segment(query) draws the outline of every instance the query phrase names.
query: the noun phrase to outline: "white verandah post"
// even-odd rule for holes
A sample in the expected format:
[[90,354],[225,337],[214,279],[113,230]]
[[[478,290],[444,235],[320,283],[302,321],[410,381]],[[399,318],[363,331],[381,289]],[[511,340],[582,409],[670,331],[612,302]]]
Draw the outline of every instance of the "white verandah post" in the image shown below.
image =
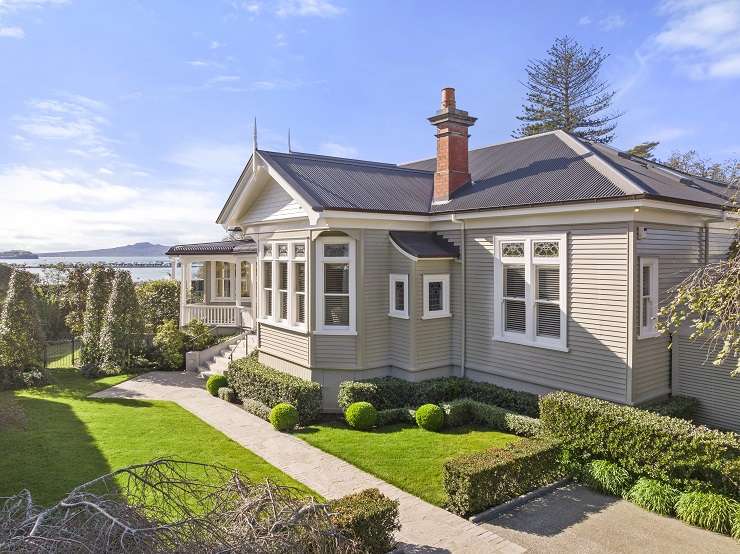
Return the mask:
[[180,325],[183,326],[187,324],[186,317],[187,294],[190,280],[190,262],[180,258],[181,262],[181,277],[180,300]]
[[238,257],[235,262],[235,270],[236,268],[235,279],[235,323],[237,327],[241,327],[241,303],[242,299],[241,294],[241,261]]

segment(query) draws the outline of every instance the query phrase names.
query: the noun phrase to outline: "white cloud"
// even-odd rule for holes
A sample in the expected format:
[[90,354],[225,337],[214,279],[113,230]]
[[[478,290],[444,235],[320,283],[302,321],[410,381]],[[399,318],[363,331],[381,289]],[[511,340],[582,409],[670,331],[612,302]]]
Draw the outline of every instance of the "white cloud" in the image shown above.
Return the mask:
[[26,36],[24,30],[20,27],[14,26],[9,27],[0,27],[0,38],[7,38],[22,39]]
[[626,21],[621,15],[617,14],[611,14],[601,19],[599,22],[601,29],[605,31],[609,31],[623,27],[626,23]]
[[251,154],[251,136],[245,132],[245,141],[241,143],[193,143],[182,145],[167,156],[167,161],[196,172],[236,180]]
[[740,77],[740,0],[669,0],[662,3],[659,12],[668,17],[665,27],[654,38],[655,44],[659,50],[671,56],[675,64],[683,71],[693,78]]
[[345,145],[334,142],[325,142],[321,144],[319,149],[320,153],[331,156],[346,158],[357,158],[359,153],[355,147],[349,145]]
[[212,40],[209,45],[209,48],[212,49],[217,49],[223,46],[223,44],[218,41],[214,40]]
[[281,32],[282,33],[277,33],[275,36],[276,46],[280,47],[284,47],[288,45],[286,34]]
[[592,20],[590,16],[586,15],[579,18],[578,23],[580,25],[588,25],[592,23]]
[[245,2],[242,4],[242,8],[249,13],[256,15],[261,12],[261,4],[258,2]]
[[60,5],[68,3],[68,0],[0,0],[0,13],[15,12],[27,9],[40,8],[55,5]]
[[276,14],[281,17],[300,16],[308,16],[328,18],[342,14],[345,10],[337,6],[328,0],[281,0],[278,4]]

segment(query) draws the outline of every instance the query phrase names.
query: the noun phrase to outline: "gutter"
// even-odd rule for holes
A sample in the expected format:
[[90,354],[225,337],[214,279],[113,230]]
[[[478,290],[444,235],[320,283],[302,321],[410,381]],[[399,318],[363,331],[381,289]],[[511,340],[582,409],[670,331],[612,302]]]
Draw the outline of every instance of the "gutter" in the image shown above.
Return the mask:
[[465,377],[466,371],[465,365],[466,359],[466,329],[467,325],[466,318],[466,261],[465,252],[466,232],[465,221],[456,217],[453,213],[450,218],[451,222],[459,222],[461,226],[461,242],[460,253],[462,280],[462,306],[460,311],[462,315],[461,344],[460,377]]

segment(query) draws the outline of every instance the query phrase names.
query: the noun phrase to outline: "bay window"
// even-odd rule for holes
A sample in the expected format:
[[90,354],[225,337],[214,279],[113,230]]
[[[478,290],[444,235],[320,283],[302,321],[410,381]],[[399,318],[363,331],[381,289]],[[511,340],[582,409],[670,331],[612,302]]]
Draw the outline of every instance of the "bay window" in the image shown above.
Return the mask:
[[301,330],[305,330],[306,318],[306,245],[304,241],[285,240],[287,241],[272,241],[264,243],[260,252],[261,284],[262,295],[261,300],[261,316],[263,321]]
[[659,304],[658,291],[658,258],[640,258],[640,331],[639,336],[642,338],[659,336],[656,327],[656,321]]
[[344,237],[320,237],[317,241],[317,331],[335,334],[355,334],[355,245],[354,240]]
[[563,234],[543,236],[497,237],[495,241],[494,289],[494,340],[506,341],[567,351],[567,236]]

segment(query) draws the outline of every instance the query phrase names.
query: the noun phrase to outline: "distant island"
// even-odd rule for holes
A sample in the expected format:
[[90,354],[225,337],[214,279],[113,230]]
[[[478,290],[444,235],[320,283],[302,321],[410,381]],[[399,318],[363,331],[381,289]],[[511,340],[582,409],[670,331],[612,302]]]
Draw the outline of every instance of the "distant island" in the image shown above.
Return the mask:
[[142,242],[123,246],[92,250],[52,252],[39,253],[33,256],[34,258],[41,257],[96,257],[119,256],[124,257],[149,256],[163,256],[169,247],[164,245],[154,244],[147,242]]
[[1,252],[0,253],[0,259],[36,259],[40,256],[29,251],[21,250],[10,250]]

